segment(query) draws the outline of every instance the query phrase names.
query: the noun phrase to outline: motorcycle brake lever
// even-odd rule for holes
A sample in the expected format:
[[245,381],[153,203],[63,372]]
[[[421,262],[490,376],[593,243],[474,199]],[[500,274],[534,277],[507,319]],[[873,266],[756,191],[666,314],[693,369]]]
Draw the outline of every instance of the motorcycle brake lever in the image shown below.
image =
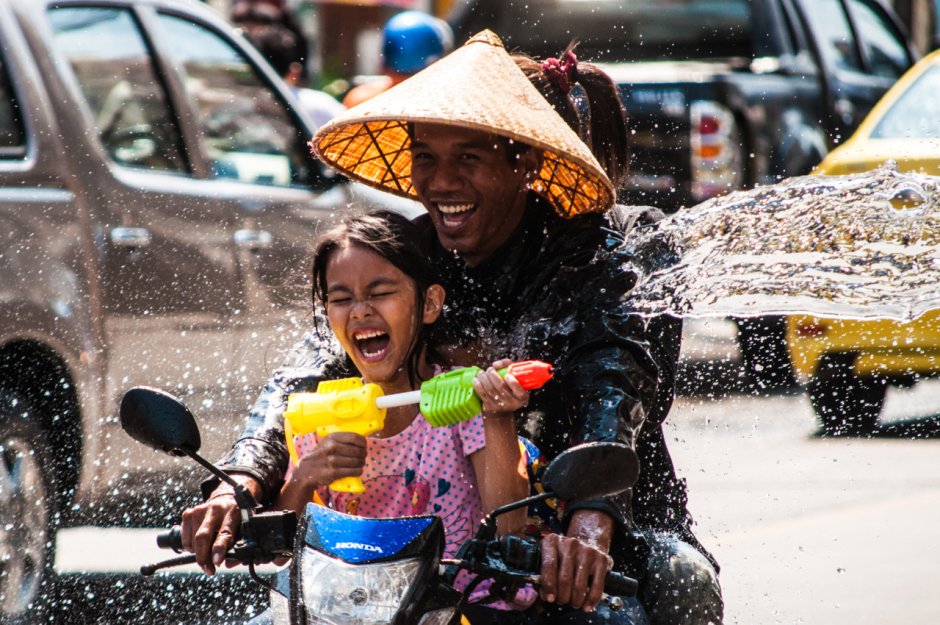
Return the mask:
[[[147,565],[140,566],[140,574],[143,576],[152,576],[159,570],[192,564],[196,564],[196,558],[194,554],[184,556],[170,559],[156,563]],[[226,560],[236,560],[234,552],[230,551],[226,554]]]
[[195,555],[188,555],[159,562],[154,564],[142,565],[140,569],[140,574],[143,576],[153,576],[158,570],[191,564],[195,564],[196,560]]
[[465,560],[455,559],[441,559],[440,564],[443,566],[450,566],[470,572],[483,577],[507,579],[516,582],[538,582],[539,575],[523,572],[517,572],[503,568],[496,568],[482,564],[469,562]]

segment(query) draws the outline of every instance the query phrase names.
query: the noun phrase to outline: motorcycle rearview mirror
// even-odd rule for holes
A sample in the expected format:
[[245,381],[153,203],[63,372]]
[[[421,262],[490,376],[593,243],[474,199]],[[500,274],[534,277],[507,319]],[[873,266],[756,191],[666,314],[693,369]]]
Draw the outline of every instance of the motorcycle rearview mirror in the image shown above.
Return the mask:
[[170,394],[158,389],[143,387],[135,387],[125,393],[120,406],[120,422],[124,431],[134,439],[152,449],[176,456],[189,455],[198,451],[201,445],[201,438],[194,416],[182,402]]
[[639,475],[639,462],[635,451],[626,445],[614,442],[591,442],[573,447],[559,454],[546,468],[542,478],[542,484],[546,492],[551,492],[557,498],[565,501],[583,499],[590,499],[619,493],[633,486]]
[[476,537],[476,541],[486,541],[496,537],[496,517],[507,512],[521,508],[533,503],[554,497],[566,501],[587,499],[616,494],[633,486],[639,475],[639,462],[635,451],[627,445],[614,442],[592,442],[575,446],[556,456],[546,468],[541,478],[543,492],[495,509],[486,516],[481,523]]
[[201,445],[201,437],[194,417],[187,407],[177,398],[163,390],[147,387],[134,387],[127,391],[122,399],[119,411],[121,426],[129,436],[153,450],[176,456],[188,456],[200,464],[216,477],[233,488],[236,501],[243,511],[251,511],[258,506],[251,493],[236,481],[203,458],[197,452]]

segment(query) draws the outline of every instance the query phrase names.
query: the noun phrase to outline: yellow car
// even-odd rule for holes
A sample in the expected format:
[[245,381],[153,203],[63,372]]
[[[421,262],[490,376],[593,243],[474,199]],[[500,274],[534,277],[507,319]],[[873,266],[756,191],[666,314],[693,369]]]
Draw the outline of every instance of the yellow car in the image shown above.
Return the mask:
[[[823,434],[868,434],[876,427],[888,385],[910,385],[922,377],[940,375],[940,309],[923,315],[912,322],[835,320],[806,316],[792,316],[788,319],[787,340],[797,379],[806,386],[812,404],[821,422]],[[940,50],[927,56],[910,69],[883,97],[849,140],[829,154],[814,173],[834,175],[855,173],[873,169],[889,159],[895,160],[900,170],[940,175],[940,82],[940,54]]]

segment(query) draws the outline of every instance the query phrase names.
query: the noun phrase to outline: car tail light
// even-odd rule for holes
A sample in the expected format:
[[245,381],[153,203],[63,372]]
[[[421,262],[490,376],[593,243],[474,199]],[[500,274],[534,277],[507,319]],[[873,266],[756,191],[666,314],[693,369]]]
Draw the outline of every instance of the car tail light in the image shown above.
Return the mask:
[[690,135],[692,184],[691,192],[694,199],[700,201],[742,188],[744,183],[744,159],[741,132],[731,111],[718,103],[709,101],[696,101],[690,105],[691,127]]
[[709,135],[717,133],[721,128],[721,121],[715,117],[703,113],[700,118],[698,124],[698,130],[701,135]]

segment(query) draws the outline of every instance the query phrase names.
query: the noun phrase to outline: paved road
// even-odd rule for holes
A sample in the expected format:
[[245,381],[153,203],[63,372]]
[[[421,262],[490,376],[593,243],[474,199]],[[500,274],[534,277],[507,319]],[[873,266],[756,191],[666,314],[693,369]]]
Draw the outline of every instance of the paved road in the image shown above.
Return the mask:
[[[816,438],[816,424],[807,400],[801,393],[762,398],[699,387],[701,395],[680,397],[668,422],[667,436],[681,474],[689,481],[691,509],[697,520],[697,534],[721,562],[728,625],[772,624],[847,625],[884,622],[893,625],[934,625],[940,621],[940,597],[936,559],[940,551],[940,429],[929,416],[940,414],[940,380],[901,392],[890,392],[886,407],[889,426],[871,440]],[[58,565],[62,571],[92,570],[99,576],[74,576],[72,614],[92,613],[109,601],[111,608],[142,592],[130,577],[121,574],[164,555],[152,547],[154,531],[77,528],[63,533],[58,546]],[[187,617],[211,618],[219,623],[232,611],[245,616],[262,600],[256,591],[232,590],[232,577],[209,584],[194,576],[175,579],[172,591],[149,592],[144,601],[157,615],[153,623],[188,622]],[[708,379],[737,376],[733,366],[715,366]],[[187,601],[200,603],[201,611],[173,609]],[[222,611],[204,604],[221,598],[229,602]],[[116,597],[108,595],[119,583],[128,586]],[[925,437],[916,441],[903,438],[913,433]]]
[[[669,446],[690,488],[690,508],[697,521],[697,534],[721,562],[727,624],[759,623],[849,625],[884,622],[894,625],[926,625],[940,622],[940,598],[936,557],[940,550],[937,519],[940,514],[940,438],[933,415],[940,414],[940,381],[902,392],[890,392],[886,406],[886,427],[871,440],[815,438],[816,424],[807,399],[803,394],[765,399],[737,395],[714,402],[688,396],[679,400],[668,425]],[[918,441],[902,438],[911,434],[926,436]]]

